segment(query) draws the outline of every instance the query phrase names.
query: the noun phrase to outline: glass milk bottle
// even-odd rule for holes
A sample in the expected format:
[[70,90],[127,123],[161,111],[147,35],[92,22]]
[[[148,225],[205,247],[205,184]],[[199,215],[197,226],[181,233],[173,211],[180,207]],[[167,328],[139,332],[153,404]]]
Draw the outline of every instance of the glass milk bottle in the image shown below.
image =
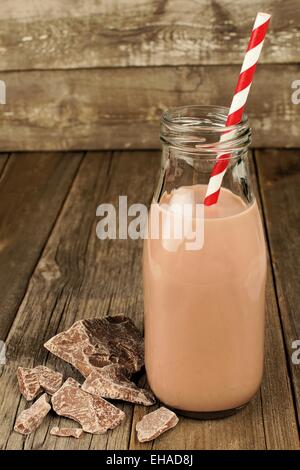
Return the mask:
[[[150,387],[161,402],[182,414],[203,419],[225,417],[247,404],[259,389],[263,373],[266,254],[263,230],[257,203],[253,194],[249,171],[248,150],[251,132],[245,114],[241,124],[225,128],[228,109],[220,107],[192,106],[173,109],[163,115],[161,125],[162,154],[160,175],[149,213],[147,237],[144,242],[143,264],[145,333],[145,366]],[[207,184],[217,157],[226,154],[229,161],[217,204],[209,206],[203,205]],[[178,221],[185,227],[178,229]]]

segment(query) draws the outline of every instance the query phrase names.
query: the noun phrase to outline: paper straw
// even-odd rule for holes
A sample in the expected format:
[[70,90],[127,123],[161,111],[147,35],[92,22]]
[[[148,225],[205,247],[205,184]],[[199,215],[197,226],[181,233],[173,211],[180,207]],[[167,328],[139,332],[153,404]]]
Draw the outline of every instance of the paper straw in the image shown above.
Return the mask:
[[[226,126],[231,126],[237,124],[241,121],[243,113],[252,82],[257,63],[261,52],[264,40],[269,24],[271,15],[259,12],[256,17],[248,46],[244,59],[235,91],[226,122]],[[204,202],[205,205],[211,205],[216,203],[218,199],[223,177],[229,162],[230,154],[222,154],[218,156],[210,177]]]

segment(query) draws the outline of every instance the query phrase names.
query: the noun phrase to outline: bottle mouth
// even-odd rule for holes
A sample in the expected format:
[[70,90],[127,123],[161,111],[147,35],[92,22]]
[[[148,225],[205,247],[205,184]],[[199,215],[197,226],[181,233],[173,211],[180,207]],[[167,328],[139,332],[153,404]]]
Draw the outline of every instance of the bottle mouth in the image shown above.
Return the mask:
[[[251,130],[249,126],[247,114],[243,114],[242,119],[238,124],[230,126],[226,126],[226,122],[229,111],[229,108],[218,106],[201,106],[187,106],[170,109],[163,113],[161,120],[161,133],[160,135],[162,142],[183,151],[193,154],[201,155],[218,154],[223,152],[234,153],[247,150],[251,142]],[[229,154],[227,158],[233,158]]]

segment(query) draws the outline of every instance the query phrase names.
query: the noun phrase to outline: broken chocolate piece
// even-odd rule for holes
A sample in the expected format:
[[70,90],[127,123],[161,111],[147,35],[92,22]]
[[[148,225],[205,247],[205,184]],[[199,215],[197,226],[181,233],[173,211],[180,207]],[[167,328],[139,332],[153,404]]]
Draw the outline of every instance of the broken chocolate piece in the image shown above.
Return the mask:
[[175,413],[171,411],[164,407],[160,407],[160,408],[144,416],[141,421],[137,422],[136,428],[138,440],[141,442],[146,442],[154,439],[171,428],[175,427],[179,420]]
[[26,400],[30,401],[34,399],[42,390],[36,373],[33,368],[28,368],[18,367],[17,372],[17,377],[20,391]]
[[53,394],[61,387],[63,380],[63,375],[60,373],[49,368],[45,366],[40,365],[40,366],[35,367],[34,370],[36,372],[40,386],[47,392],[52,395]]
[[50,404],[48,402],[48,398],[46,392],[32,405],[27,409],[20,413],[16,420],[14,430],[22,434],[26,435],[31,433],[39,427],[42,422],[43,418],[47,415],[51,408]]
[[50,394],[52,394],[60,388],[63,380],[63,377],[61,373],[54,371],[49,368],[41,365],[34,368],[28,368],[18,367],[17,374],[20,391],[23,395],[25,399],[29,401],[34,399],[43,389]]
[[119,425],[125,417],[125,413],[102,398],[95,397],[82,390],[79,383],[69,377],[62,386],[52,397],[52,405],[55,412],[59,415],[67,417],[74,420],[80,424],[85,432],[99,434],[105,433],[108,429],[112,429]]
[[144,365],[143,342],[143,337],[132,321],[128,318],[122,315],[108,316],[102,319],[81,320],[76,322],[66,331],[60,333],[46,342],[44,346],[51,352],[62,359],[72,364],[75,368],[79,370],[85,378],[93,371],[110,364],[118,363],[131,372],[137,372]]
[[66,428],[52,427],[50,431],[50,434],[58,437],[72,437],[77,438],[77,439],[81,437],[83,433],[83,429],[81,428]]
[[133,403],[149,406],[153,405],[156,401],[154,395],[148,390],[138,388],[135,383],[130,381],[126,372],[120,365],[109,365],[90,374],[82,385],[82,389],[91,394],[103,398],[123,400]]

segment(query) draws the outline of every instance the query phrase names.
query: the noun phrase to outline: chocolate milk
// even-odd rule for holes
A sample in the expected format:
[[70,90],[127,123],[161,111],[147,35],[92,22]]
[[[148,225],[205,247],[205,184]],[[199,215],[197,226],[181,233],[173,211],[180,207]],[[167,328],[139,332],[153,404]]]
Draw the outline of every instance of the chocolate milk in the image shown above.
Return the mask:
[[[208,412],[227,410],[244,405],[254,396],[260,385],[263,369],[265,288],[266,270],[266,253],[262,226],[256,201],[246,205],[243,200],[226,189],[222,189],[217,205],[205,207],[204,224],[204,243],[202,248],[196,251],[186,251],[184,240],[178,243],[175,251],[166,249],[166,242],[159,239],[146,239],[144,246],[144,294],[145,316],[145,363],[149,383],[156,396],[168,406],[187,411]],[[197,185],[179,189],[186,192],[190,201],[191,190],[201,200],[206,191],[204,186]],[[173,198],[165,195],[160,202],[170,202]],[[155,201],[150,210],[150,218],[154,208],[161,210]]]

